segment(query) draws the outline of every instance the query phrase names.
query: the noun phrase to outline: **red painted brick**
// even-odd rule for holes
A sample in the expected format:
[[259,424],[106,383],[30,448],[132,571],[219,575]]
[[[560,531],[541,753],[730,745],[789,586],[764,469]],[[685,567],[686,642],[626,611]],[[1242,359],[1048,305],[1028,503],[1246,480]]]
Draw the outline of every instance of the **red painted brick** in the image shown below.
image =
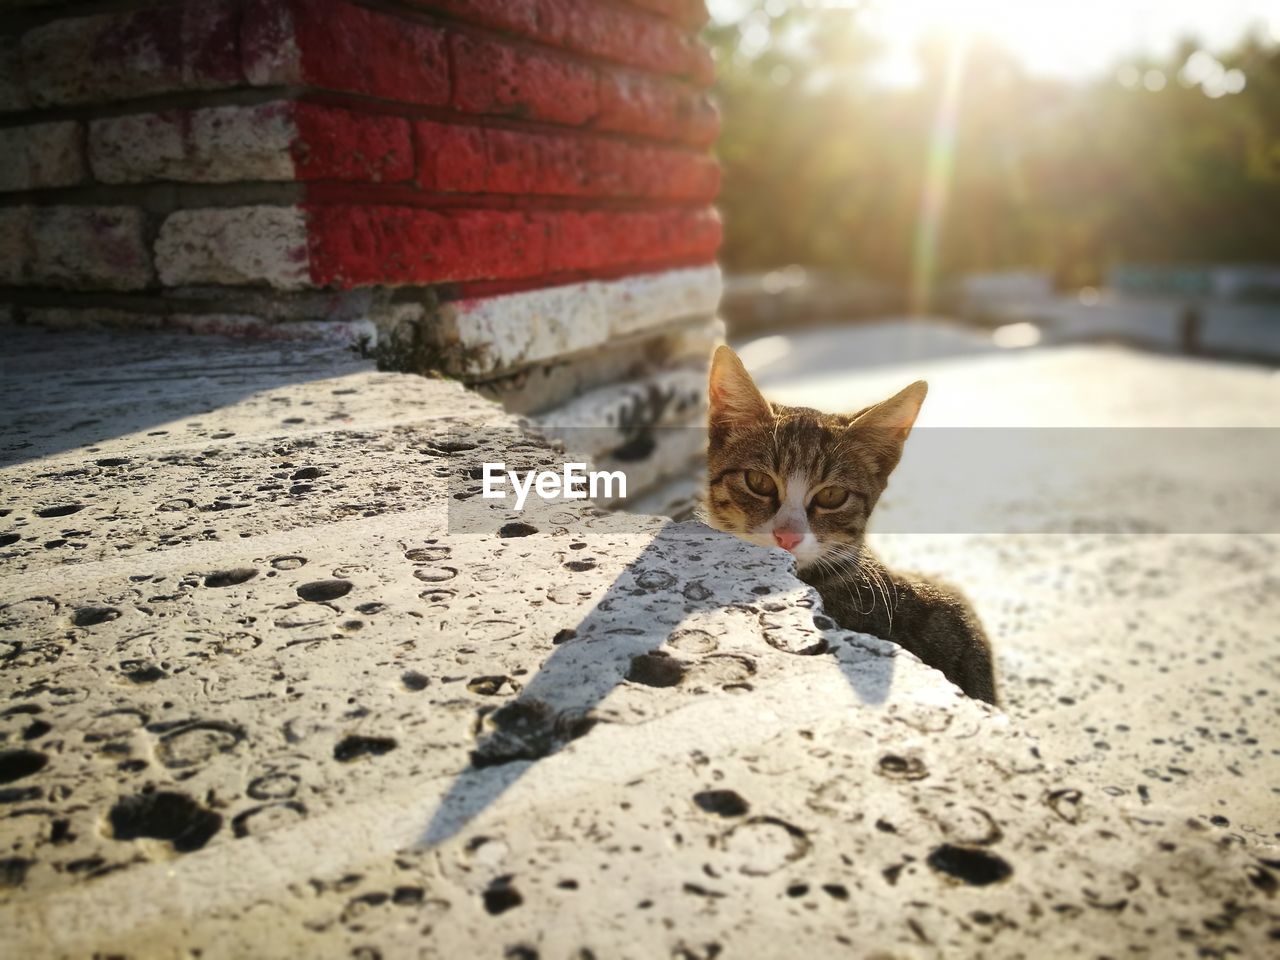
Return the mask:
[[318,285],[346,288],[374,284],[416,284],[495,279],[525,279],[545,273],[547,227],[535,218],[511,211],[473,210],[433,211],[407,207],[377,206],[311,206],[307,212],[312,281]]
[[708,20],[708,14],[705,0],[628,0],[634,5],[675,20],[689,27],[700,27]]
[[449,125],[423,121],[416,124],[414,132],[415,146],[418,162],[418,182],[425,189],[455,192],[483,192],[486,186],[487,154],[485,131],[481,128],[457,125]]
[[409,180],[414,176],[414,154],[408,121],[401,118],[359,113],[300,102],[293,109],[298,135],[291,152],[295,163],[295,174],[298,179],[333,179],[390,183]]
[[494,27],[578,53],[660,73],[694,78],[708,86],[714,77],[705,69],[711,59],[687,27],[673,20],[605,0],[410,0],[414,5],[479,25]]
[[694,43],[693,39],[674,23],[596,0],[539,0],[537,38],[578,52],[664,73],[684,74],[690,66],[690,49]]
[[708,202],[715,197],[719,184],[719,166],[708,154],[597,137],[529,133],[422,121],[415,128],[419,184],[426,189],[448,192],[557,196],[645,198]]
[[333,0],[294,0],[295,39],[301,54],[304,81],[317,86],[418,104],[443,105],[449,103],[449,70],[444,32],[434,27]]
[[715,64],[709,48],[700,42],[691,43],[688,51],[689,63],[685,71],[695,84],[702,87],[710,86],[715,81]]
[[713,158],[704,154],[650,147],[631,147],[626,156],[618,160],[634,195],[646,197],[710,202],[718,192],[720,180],[719,166]]
[[445,35],[442,29],[419,21],[386,14],[339,0],[248,0],[240,33],[245,75],[254,84],[300,83],[321,88],[367,95],[408,103],[439,106],[449,103],[449,68]]
[[533,214],[495,210],[425,210],[411,207],[338,205],[307,208],[312,283],[343,288],[374,284],[416,284],[486,280],[515,280],[570,273],[585,274],[631,266],[712,259],[720,242],[720,223],[713,209],[629,212],[593,212],[551,211]]
[[547,268],[549,273],[592,272],[618,267],[660,262],[671,262],[713,257],[721,240],[720,223],[715,211],[709,209],[630,212],[561,212],[542,214],[548,230]]
[[684,84],[630,71],[614,71],[600,75],[600,109],[594,125],[602,129],[671,140],[678,140],[700,146],[710,145],[719,131],[719,117],[713,102],[706,94],[695,91]]
[[485,189],[490,192],[515,194],[535,192],[541,181],[541,170],[545,165],[539,147],[546,139],[524,133],[502,130],[489,130],[485,132],[486,154],[486,178]]
[[597,113],[597,83],[595,70],[583,63],[499,43],[489,39],[454,33],[450,45],[455,81],[453,105],[461,110],[480,114],[518,116],[575,126],[587,123]]
[[410,0],[414,5],[447,14],[471,23],[510,30],[528,36],[536,36],[538,31],[538,0]]
[[462,210],[453,215],[459,238],[466,271],[474,276],[498,279],[515,279],[540,275],[546,268],[546,233],[544,227],[534,219],[524,214],[500,211]]

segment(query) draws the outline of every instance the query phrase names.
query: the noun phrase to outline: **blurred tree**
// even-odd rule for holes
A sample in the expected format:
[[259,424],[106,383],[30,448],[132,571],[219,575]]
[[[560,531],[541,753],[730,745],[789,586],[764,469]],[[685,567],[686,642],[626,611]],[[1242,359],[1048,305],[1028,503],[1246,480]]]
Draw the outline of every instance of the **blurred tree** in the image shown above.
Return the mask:
[[[1048,269],[1064,284],[1097,283],[1109,264],[1120,262],[1275,261],[1280,258],[1280,50],[1248,37],[1233,52],[1217,53],[1218,71],[1239,69],[1248,82],[1238,93],[1191,82],[1186,66],[1198,45],[1189,39],[1165,61],[1137,60],[1135,78],[1157,70],[1168,82],[1153,92],[1137,81],[1126,87],[1111,76],[1076,85],[1031,77],[1011,53],[981,42],[968,49],[961,81],[953,149],[943,157],[948,196],[935,250],[940,274],[1024,266]],[[725,263],[731,271],[750,271],[793,263],[864,274],[902,286],[909,282],[938,103],[944,89],[948,48],[939,42],[920,49],[921,82],[910,88],[887,87],[873,78],[879,50],[855,6],[835,10],[810,0],[741,0],[741,15],[707,31],[716,56],[724,128],[719,150],[724,169]]]

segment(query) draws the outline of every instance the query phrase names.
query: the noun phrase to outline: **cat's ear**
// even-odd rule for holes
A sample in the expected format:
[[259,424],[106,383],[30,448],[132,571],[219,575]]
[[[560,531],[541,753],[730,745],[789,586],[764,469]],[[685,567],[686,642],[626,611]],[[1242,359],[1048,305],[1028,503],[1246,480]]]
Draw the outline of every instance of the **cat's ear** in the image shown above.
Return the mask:
[[850,426],[870,429],[883,433],[884,437],[900,444],[905,441],[917,417],[928,390],[927,382],[917,380],[893,396],[858,413]]
[[739,358],[727,345],[720,345],[712,358],[709,381],[709,421],[712,425],[731,426],[735,424],[751,423],[772,418],[772,409],[756,386]]
[[868,443],[878,465],[881,479],[884,483],[900,460],[905,442],[927,393],[927,384],[923,381],[917,381],[890,398],[866,409],[855,415],[849,427],[850,431],[855,431]]

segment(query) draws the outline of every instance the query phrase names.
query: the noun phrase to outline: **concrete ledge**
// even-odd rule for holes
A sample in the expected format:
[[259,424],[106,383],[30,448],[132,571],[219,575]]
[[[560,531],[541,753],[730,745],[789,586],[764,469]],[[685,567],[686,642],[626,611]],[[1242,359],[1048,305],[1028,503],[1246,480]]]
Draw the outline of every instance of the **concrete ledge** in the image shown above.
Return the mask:
[[25,311],[26,324],[51,330],[81,330],[174,331],[261,340],[300,341],[322,341],[367,351],[377,345],[380,329],[373,320],[298,320],[279,322],[249,314],[142,313],[102,308],[79,309],[31,308]]
[[528,292],[444,304],[437,325],[427,332],[442,352],[449,372],[457,376],[478,377],[591,348],[614,338],[654,329],[681,319],[705,318],[714,315],[721,292],[720,272],[716,265],[627,277],[613,281],[593,281]]
[[[1250,850],[1176,818],[1135,816],[1073,770],[1055,769],[1005,715],[968,699],[894,644],[835,628],[779,551],[763,550],[698,526],[602,514],[579,504],[540,504],[520,515],[473,499],[476,461],[498,457],[525,469],[556,463],[556,455],[458,384],[387,374],[316,345],[219,343],[215,339],[16,333],[0,363],[0,400],[42,420],[34,434],[6,425],[5,510],[0,522],[0,671],[11,694],[0,719],[5,805],[0,923],[14,955],[201,953],[204,957],[399,954],[423,948],[462,957],[484,942],[498,955],[821,955],[852,946],[871,954],[1093,954],[1135,944],[1158,956],[1193,951],[1263,955],[1276,922],[1273,871]],[[496,533],[460,533],[452,508],[462,503],[488,515]]]
[[702,369],[676,368],[633,381],[591,391],[533,419],[539,433],[563,441],[567,450],[583,452],[593,457],[610,452],[657,428],[687,423],[689,430],[701,432],[700,414],[705,410],[706,375]]
[[566,399],[620,381],[645,377],[666,368],[703,363],[724,336],[724,324],[715,317],[624,338],[612,339],[607,343],[567,357],[551,358],[485,379],[464,380],[483,396],[501,403],[505,410],[518,414],[541,414],[564,403]]

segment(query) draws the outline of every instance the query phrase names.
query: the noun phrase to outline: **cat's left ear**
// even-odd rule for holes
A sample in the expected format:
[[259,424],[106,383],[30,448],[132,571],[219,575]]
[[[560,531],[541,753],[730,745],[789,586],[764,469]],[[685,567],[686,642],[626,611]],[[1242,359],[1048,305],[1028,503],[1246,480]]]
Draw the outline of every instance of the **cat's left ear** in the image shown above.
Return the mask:
[[917,417],[928,390],[927,382],[917,380],[892,397],[860,412],[851,423],[851,427],[873,430],[900,445],[904,443]]

